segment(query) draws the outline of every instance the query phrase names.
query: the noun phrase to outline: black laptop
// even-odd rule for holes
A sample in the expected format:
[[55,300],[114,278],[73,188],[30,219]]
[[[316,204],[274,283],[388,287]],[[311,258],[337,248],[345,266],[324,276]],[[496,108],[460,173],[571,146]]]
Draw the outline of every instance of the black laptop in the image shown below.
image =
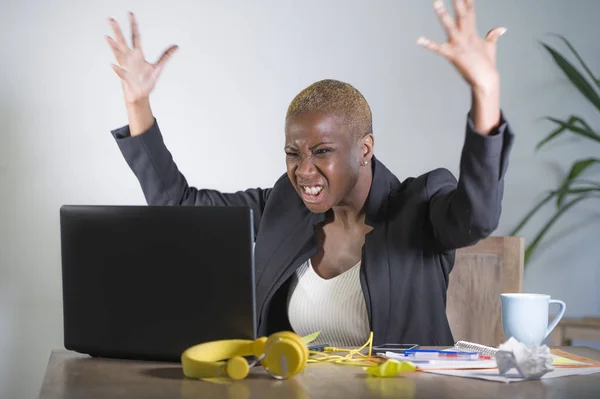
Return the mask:
[[67,349],[97,357],[168,361],[178,361],[186,348],[199,343],[222,339],[256,339],[253,217],[251,209],[239,207],[149,206],[97,206],[65,205],[60,208],[64,331],[64,344]]

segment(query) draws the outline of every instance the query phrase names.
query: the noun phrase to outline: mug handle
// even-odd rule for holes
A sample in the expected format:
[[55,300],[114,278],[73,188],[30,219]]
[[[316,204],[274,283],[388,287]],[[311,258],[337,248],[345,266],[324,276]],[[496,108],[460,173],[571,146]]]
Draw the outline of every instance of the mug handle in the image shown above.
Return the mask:
[[549,304],[550,305],[554,303],[559,304],[560,308],[558,313],[553,320],[549,325],[546,331],[546,335],[545,335],[544,339],[549,335],[556,326],[561,319],[565,312],[566,308],[566,304],[562,301],[560,300],[550,299]]

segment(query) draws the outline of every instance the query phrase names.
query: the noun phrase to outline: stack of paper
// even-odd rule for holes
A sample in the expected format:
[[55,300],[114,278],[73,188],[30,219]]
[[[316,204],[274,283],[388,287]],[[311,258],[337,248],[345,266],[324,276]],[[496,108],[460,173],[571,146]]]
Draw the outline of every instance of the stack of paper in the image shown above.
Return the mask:
[[[504,375],[500,375],[497,369],[472,369],[468,370],[423,370],[424,372],[444,375],[487,380],[501,382],[517,382],[526,380],[514,369]],[[573,375],[585,375],[589,374],[600,373],[600,367],[594,367],[592,368],[557,368],[541,377],[542,380]]]
[[[428,373],[469,378],[473,378],[501,382],[517,382],[526,380],[514,369],[504,375],[500,375],[495,360],[445,360],[441,359],[429,360],[422,360],[408,359],[404,355],[391,352],[386,352],[385,357],[403,361],[411,361],[421,370]],[[597,367],[598,362],[592,361],[588,363],[553,354],[553,365],[556,369],[542,376],[541,379],[546,379],[555,378],[573,375],[583,375],[600,373],[600,367]]]
[[589,363],[585,363],[571,359],[553,354],[552,353],[553,362],[553,366],[587,366],[591,365]]
[[408,358],[402,354],[398,354],[393,352],[386,352],[385,357],[387,358],[405,361],[409,361],[415,364],[417,368],[422,370],[441,369],[492,369],[497,368],[496,360],[446,360],[442,359],[428,360],[419,360]]

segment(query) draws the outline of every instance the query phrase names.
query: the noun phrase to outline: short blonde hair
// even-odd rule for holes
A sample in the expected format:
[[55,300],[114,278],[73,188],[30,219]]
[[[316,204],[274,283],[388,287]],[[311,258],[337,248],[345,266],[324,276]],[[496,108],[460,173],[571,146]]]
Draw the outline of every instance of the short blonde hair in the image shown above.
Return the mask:
[[372,133],[372,115],[371,110],[366,100],[358,90],[348,83],[330,79],[326,79],[314,83],[303,90],[293,99],[288,108],[286,116],[286,120],[290,117],[309,112],[319,112],[331,114],[336,114],[345,117],[349,128],[355,139],[358,139],[369,133]]

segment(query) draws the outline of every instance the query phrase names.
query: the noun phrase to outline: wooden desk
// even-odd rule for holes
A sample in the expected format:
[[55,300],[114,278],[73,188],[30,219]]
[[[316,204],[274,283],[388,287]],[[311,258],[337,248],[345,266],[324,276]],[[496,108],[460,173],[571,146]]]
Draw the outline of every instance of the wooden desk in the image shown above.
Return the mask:
[[[502,383],[429,374],[418,372],[392,378],[378,378],[370,376],[359,367],[322,364],[309,364],[305,371],[294,378],[282,381],[271,378],[259,367],[255,367],[248,378],[242,381],[217,383],[183,378],[180,365],[167,363],[96,359],[64,350],[54,350],[51,355],[40,395],[40,399],[77,398],[96,399],[103,398],[237,398],[244,399],[261,398],[293,399],[316,398],[454,398],[525,398],[529,399],[556,398],[596,397],[600,391],[600,375],[566,377],[541,381],[528,381],[513,383]],[[563,347],[568,352],[594,359],[600,360],[600,351],[585,347]]]

